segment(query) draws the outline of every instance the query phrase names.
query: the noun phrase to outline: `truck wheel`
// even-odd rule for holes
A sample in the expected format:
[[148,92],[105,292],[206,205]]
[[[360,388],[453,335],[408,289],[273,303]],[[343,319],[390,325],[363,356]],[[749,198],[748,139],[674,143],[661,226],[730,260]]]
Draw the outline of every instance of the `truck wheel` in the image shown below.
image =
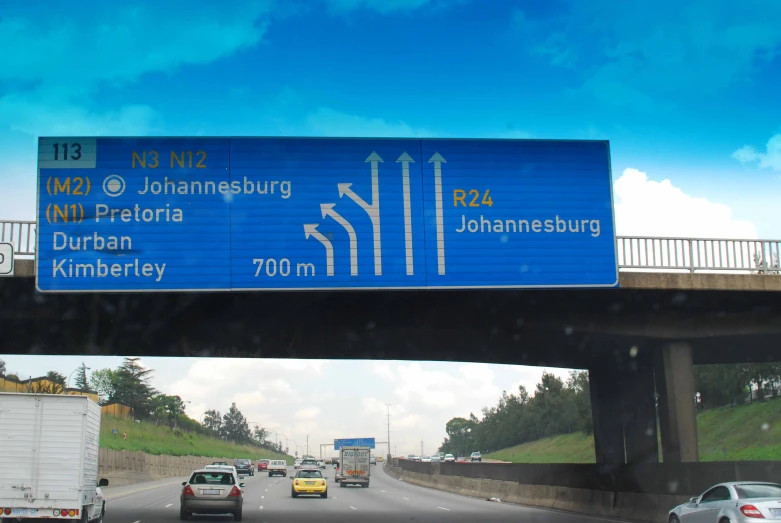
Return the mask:
[[99,516],[95,521],[95,523],[102,523],[104,522],[105,510],[105,501],[102,507],[101,506],[101,511]]
[[89,523],[89,509],[87,506],[83,506],[81,512],[80,523]]
[[343,482],[339,482],[340,488],[341,488],[345,487],[345,483]]

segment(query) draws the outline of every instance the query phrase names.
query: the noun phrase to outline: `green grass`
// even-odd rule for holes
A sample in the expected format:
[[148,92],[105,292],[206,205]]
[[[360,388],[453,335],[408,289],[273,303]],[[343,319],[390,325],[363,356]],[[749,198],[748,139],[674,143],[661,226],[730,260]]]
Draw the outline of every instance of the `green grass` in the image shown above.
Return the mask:
[[[781,400],[771,400],[766,402],[737,407],[727,407],[706,410],[700,413],[697,419],[700,461],[728,461],[781,460]],[[546,438],[486,454],[483,458],[522,463],[595,463],[593,436],[579,433]]]
[[[116,450],[141,451],[155,455],[168,455],[179,456],[186,455],[197,456],[252,459],[254,461],[262,458],[275,459],[284,459],[290,464],[294,463],[294,458],[280,453],[247,445],[237,445],[217,439],[145,423],[135,423],[131,420],[117,418],[103,415],[101,425],[100,447]],[[112,429],[117,429],[118,433],[116,437],[112,434]],[[123,440],[124,431],[128,435],[127,440]]]

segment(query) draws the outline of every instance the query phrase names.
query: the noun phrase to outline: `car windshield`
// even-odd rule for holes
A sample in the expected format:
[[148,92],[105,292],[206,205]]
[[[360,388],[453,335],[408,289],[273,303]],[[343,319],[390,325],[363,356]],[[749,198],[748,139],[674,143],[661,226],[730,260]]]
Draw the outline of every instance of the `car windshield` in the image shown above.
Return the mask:
[[781,485],[771,484],[741,484],[734,486],[739,499],[772,498],[781,498]]
[[323,478],[322,473],[318,470],[303,470],[298,472],[297,477],[304,478]]
[[233,485],[235,484],[235,479],[232,473],[224,472],[196,472],[191,477],[189,483],[197,485],[204,484],[210,484]]

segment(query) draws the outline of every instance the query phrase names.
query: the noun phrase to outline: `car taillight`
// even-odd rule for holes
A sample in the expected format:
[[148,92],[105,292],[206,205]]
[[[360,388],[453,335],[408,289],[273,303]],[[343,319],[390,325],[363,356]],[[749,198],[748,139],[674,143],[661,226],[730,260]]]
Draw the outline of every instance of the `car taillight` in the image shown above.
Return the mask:
[[183,496],[194,496],[194,493],[190,485],[186,485],[184,489],[183,490]]
[[241,495],[241,491],[240,490],[237,486],[233,486],[233,487],[230,493],[229,492],[229,497],[237,497]]
[[299,485],[299,481],[297,480],[294,481],[295,485]]
[[753,505],[748,504],[740,507],[740,512],[747,517],[752,518],[761,519],[765,519],[761,512]]

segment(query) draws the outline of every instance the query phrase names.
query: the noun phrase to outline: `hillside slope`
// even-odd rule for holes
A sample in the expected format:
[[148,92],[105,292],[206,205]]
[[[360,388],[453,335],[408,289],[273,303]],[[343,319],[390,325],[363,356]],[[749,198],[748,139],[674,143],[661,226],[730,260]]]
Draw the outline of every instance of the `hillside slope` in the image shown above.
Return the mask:
[[[697,416],[700,461],[781,460],[781,400],[771,400],[766,402],[737,407],[725,407],[703,411]],[[593,436],[580,433],[574,433],[539,440],[485,454],[484,458],[523,463],[595,463]]]
[[[237,445],[217,439],[211,438],[196,434],[172,430],[168,427],[142,423],[135,423],[131,420],[117,418],[103,415],[101,426],[100,447],[116,450],[141,451],[151,454],[180,456],[185,455],[233,458],[246,458],[254,460],[263,458],[288,460],[288,464],[293,464],[294,458],[286,455],[269,450],[247,445]],[[115,437],[111,429],[117,429],[118,433]],[[123,440],[123,435],[126,431],[128,440]]]

